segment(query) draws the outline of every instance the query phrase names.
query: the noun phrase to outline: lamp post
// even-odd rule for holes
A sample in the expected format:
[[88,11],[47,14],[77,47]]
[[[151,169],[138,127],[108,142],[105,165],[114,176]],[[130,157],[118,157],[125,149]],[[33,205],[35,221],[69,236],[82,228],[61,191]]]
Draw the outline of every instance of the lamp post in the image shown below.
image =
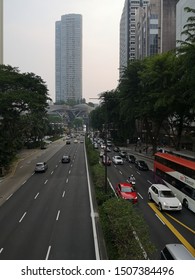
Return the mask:
[[107,122],[105,125],[105,174],[104,189],[105,193],[107,193],[107,159],[108,161],[107,156],[107,131],[108,133],[107,128]]
[[[107,193],[107,137],[108,129],[107,114],[107,106],[106,108],[106,113],[105,120],[105,124],[102,125],[104,125],[105,135],[105,147],[104,151],[105,161],[104,168],[105,166],[105,173],[104,178],[105,176],[104,185],[104,192]],[[92,99],[98,99],[99,101],[99,98],[89,98]]]

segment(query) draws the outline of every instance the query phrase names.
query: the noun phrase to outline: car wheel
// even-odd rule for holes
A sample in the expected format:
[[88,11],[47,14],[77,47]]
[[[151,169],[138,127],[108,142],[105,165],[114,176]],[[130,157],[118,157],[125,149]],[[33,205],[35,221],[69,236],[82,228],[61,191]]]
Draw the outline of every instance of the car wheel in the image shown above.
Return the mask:
[[158,205],[159,212],[160,211],[162,211],[162,206],[160,202]]
[[152,197],[150,192],[148,195],[149,200],[152,201]]
[[183,201],[183,205],[187,210],[188,208],[188,202],[185,198]]

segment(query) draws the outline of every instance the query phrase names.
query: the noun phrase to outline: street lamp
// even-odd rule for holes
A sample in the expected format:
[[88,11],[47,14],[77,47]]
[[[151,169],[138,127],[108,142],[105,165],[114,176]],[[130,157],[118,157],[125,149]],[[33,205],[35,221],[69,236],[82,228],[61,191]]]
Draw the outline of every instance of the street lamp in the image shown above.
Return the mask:
[[[107,136],[108,130],[107,115],[107,107],[106,109],[106,119],[105,117],[106,123],[102,125],[104,125],[105,133],[105,147],[104,151],[105,159],[105,165],[104,163],[105,169],[105,175],[104,186],[104,190],[106,194],[107,192],[107,159],[108,161],[107,156]],[[98,99],[99,101],[99,98],[89,98],[92,99]]]
[[108,133],[107,128],[107,122],[105,125],[105,174],[104,189],[105,193],[107,193],[107,160],[108,162],[107,155],[107,131]]

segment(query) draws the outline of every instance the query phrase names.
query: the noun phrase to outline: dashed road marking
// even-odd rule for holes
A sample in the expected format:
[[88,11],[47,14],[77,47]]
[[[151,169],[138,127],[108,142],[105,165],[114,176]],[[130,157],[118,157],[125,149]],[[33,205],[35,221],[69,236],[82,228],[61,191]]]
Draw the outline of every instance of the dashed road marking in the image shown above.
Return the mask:
[[20,217],[19,223],[22,221],[27,213],[26,211],[21,218]]
[[39,195],[39,191],[34,198],[34,199],[38,199],[37,198]]

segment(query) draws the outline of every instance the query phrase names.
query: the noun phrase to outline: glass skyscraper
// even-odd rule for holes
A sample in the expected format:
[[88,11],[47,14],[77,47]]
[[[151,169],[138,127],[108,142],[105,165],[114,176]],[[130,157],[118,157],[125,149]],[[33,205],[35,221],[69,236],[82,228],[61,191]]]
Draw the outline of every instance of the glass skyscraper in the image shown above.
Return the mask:
[[72,100],[80,102],[82,98],[82,16],[79,14],[69,14],[61,16],[61,21],[57,21],[55,27],[55,67],[56,89],[56,103],[65,102],[69,100]]

